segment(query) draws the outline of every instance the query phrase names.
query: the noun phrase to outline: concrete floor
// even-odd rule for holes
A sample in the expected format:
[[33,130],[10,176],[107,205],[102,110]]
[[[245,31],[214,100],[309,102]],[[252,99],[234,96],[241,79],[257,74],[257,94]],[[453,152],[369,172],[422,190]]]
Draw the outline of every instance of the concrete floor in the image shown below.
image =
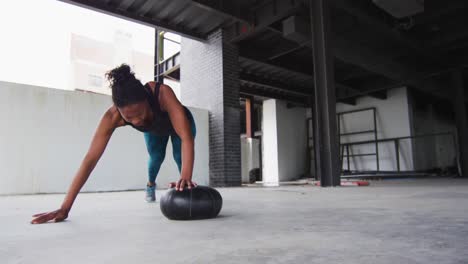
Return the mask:
[[62,195],[0,196],[0,263],[139,263],[368,263],[439,263],[468,263],[468,180],[442,179],[409,179],[404,180],[372,181],[370,187],[354,187],[322,188],[309,185],[262,188],[218,188],[225,200],[220,217],[211,220],[193,221],[171,221],[164,218],[159,209],[159,204],[148,204],[143,201],[142,192],[87,193],[80,194],[67,222],[39,225],[29,225],[31,214],[53,209],[61,203]]

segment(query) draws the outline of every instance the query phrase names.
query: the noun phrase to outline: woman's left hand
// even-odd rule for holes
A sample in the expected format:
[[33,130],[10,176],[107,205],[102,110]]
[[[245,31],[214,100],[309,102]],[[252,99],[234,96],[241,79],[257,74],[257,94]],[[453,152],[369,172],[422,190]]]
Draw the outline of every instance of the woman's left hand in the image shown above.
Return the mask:
[[192,178],[183,179],[185,178],[181,178],[176,182],[174,182],[170,183],[169,187],[171,188],[175,187],[176,189],[176,191],[183,191],[183,190],[186,185],[188,189],[190,189],[197,186],[197,184],[190,179]]

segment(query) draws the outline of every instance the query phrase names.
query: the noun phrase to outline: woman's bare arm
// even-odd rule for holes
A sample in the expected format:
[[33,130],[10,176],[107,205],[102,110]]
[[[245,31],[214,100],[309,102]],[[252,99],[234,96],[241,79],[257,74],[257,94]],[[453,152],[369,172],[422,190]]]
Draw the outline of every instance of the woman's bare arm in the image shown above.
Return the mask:
[[171,183],[171,187],[174,186],[178,190],[182,191],[186,185],[189,189],[197,184],[192,181],[194,162],[194,138],[192,134],[190,124],[185,112],[183,105],[179,101],[170,87],[161,83],[160,90],[160,97],[159,99],[164,110],[168,112],[170,119],[175,131],[181,139],[182,143],[182,165],[180,179],[175,183]]
[[84,158],[71,184],[64,200],[59,210],[34,215],[35,219],[30,222],[34,224],[47,222],[51,220],[62,221],[68,217],[68,213],[70,210],[78,193],[89,177],[103,153],[111,137],[114,129],[122,125],[122,121],[115,108],[115,105],[107,110],[101,119],[93,137],[93,138],[87,153]]

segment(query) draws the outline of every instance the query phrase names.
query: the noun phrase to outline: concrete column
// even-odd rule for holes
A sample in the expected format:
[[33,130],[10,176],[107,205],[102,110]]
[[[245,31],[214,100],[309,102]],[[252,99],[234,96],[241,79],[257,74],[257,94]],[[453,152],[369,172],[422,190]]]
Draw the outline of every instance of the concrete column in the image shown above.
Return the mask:
[[277,102],[274,98],[263,102],[263,111],[262,134],[262,156],[262,169],[263,181],[266,186],[277,186],[279,183],[279,164],[278,141]]
[[210,172],[210,186],[239,186],[241,182],[240,131],[239,90],[239,76],[238,53],[237,47],[225,41],[226,38],[222,30],[218,30],[209,36],[207,42],[201,42],[183,38],[181,44],[181,101],[185,105],[208,109],[210,113],[210,156],[209,160]]
[[467,118],[465,100],[464,89],[464,85],[463,78],[461,70],[457,70],[451,73],[451,80],[454,91],[454,108],[456,123],[457,131],[458,151],[458,155],[460,164],[461,174],[462,177],[468,177],[468,122]]
[[306,112],[305,108],[298,107],[294,108],[288,108],[286,102],[279,100],[271,99],[263,102],[263,114],[262,141],[263,149],[263,180],[266,185],[273,186],[277,185],[281,182],[296,180],[302,176],[306,171],[306,155],[307,149],[306,145],[307,141],[306,130]]

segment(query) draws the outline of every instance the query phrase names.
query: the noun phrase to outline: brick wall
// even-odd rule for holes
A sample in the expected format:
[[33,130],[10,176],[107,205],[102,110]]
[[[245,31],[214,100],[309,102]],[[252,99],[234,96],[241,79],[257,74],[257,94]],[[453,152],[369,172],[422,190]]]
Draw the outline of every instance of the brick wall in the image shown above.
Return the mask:
[[209,156],[210,186],[239,186],[241,182],[240,132],[239,91],[239,72],[237,47],[223,41],[223,30],[218,30],[210,35],[206,43],[182,38],[181,49],[181,100],[184,105],[208,109],[210,111],[209,118],[209,137],[210,141]]

